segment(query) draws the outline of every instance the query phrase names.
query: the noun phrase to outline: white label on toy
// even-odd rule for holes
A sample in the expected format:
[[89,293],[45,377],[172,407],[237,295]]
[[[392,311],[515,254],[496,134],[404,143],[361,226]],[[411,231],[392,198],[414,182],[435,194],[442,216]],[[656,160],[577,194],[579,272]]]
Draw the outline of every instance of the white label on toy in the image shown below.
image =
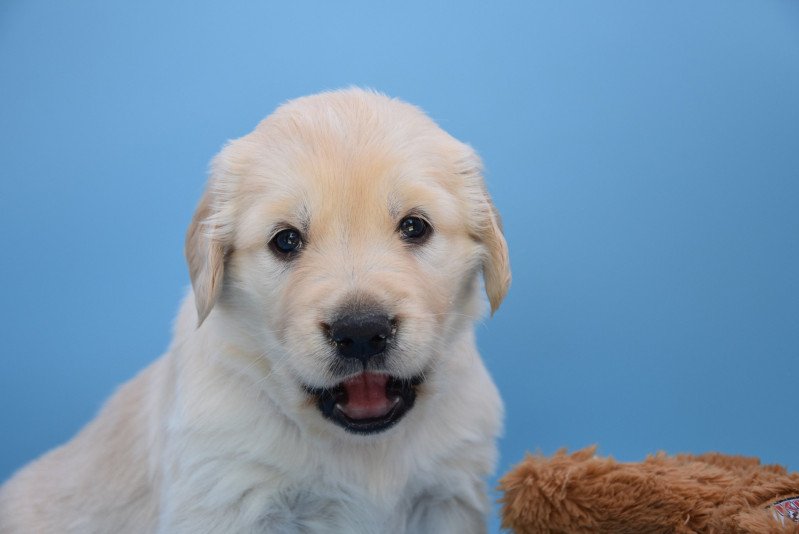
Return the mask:
[[774,517],[784,525],[786,520],[787,520],[799,523],[799,496],[781,500],[770,505]]

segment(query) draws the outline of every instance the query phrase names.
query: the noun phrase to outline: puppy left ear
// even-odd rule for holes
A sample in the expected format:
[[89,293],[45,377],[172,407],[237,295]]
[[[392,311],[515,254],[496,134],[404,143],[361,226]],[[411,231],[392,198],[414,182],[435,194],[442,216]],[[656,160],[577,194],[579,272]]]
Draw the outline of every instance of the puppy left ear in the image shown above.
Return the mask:
[[459,170],[458,174],[465,178],[471,206],[471,213],[473,237],[485,247],[485,254],[482,261],[484,284],[491,308],[492,315],[498,309],[510,286],[511,276],[507,243],[503,235],[501,219],[487,191],[482,175],[482,164],[478,155],[467,145],[462,145],[467,152],[461,152],[459,159]]
[[498,309],[509,288],[511,280],[511,274],[509,262],[508,246],[503,234],[501,219],[488,193],[484,189],[483,216],[483,223],[480,230],[479,236],[487,250],[487,255],[483,262],[483,270],[485,289],[490,303],[492,315]]
[[214,235],[212,223],[213,207],[212,193],[210,183],[196,210],[186,235],[185,246],[185,254],[188,264],[198,317],[198,327],[203,323],[213,307],[221,293],[223,283],[225,260],[228,252],[228,248],[218,235]]

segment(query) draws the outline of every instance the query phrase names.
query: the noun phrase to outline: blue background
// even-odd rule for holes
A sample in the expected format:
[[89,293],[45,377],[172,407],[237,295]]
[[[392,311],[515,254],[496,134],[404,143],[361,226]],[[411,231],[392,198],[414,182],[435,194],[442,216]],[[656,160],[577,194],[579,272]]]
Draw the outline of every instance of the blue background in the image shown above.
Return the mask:
[[181,250],[184,232],[204,184],[207,163],[226,140],[243,135],[280,103],[293,97],[354,84],[372,87],[422,106],[448,131],[476,147],[486,162],[488,185],[504,218],[514,275],[511,292],[497,315],[479,326],[479,344],[508,406],[499,473],[521,459],[525,450],[545,452],[599,443],[600,453],[632,461],[658,450],[696,453],[711,450],[750,455],[799,470],[799,426],[796,415],[799,368],[799,2],[791,0],[452,2],[98,2],[3,2],[0,6],[0,381],[0,478],[76,433],[114,389],[166,349],[173,317],[189,281]]

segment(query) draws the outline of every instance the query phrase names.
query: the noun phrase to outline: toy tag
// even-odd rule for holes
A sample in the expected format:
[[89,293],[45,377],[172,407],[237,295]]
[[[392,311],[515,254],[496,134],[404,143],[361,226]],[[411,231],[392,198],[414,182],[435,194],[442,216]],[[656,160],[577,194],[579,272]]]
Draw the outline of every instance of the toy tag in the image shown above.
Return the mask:
[[779,500],[768,507],[772,508],[772,513],[776,519],[780,521],[784,526],[786,519],[798,523],[799,523],[799,496]]

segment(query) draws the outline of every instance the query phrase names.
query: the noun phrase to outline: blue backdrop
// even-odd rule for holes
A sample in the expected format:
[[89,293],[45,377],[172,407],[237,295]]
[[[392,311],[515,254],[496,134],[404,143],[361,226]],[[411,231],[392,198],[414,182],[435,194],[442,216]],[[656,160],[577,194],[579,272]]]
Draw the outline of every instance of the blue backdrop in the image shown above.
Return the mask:
[[244,134],[283,100],[352,84],[372,87],[422,106],[448,131],[476,147],[486,162],[488,185],[504,218],[514,274],[510,295],[496,316],[479,326],[479,343],[508,407],[499,472],[505,471],[528,450],[546,452],[598,443],[602,454],[635,461],[656,450],[747,454],[799,470],[796,405],[799,362],[799,3],[793,0],[450,2],[136,2],[98,1],[0,3],[0,286],[0,478],[77,432],[115,387],[158,356],[169,342],[171,320],[189,281],[182,254],[183,235],[205,180],[207,162],[226,140]]

